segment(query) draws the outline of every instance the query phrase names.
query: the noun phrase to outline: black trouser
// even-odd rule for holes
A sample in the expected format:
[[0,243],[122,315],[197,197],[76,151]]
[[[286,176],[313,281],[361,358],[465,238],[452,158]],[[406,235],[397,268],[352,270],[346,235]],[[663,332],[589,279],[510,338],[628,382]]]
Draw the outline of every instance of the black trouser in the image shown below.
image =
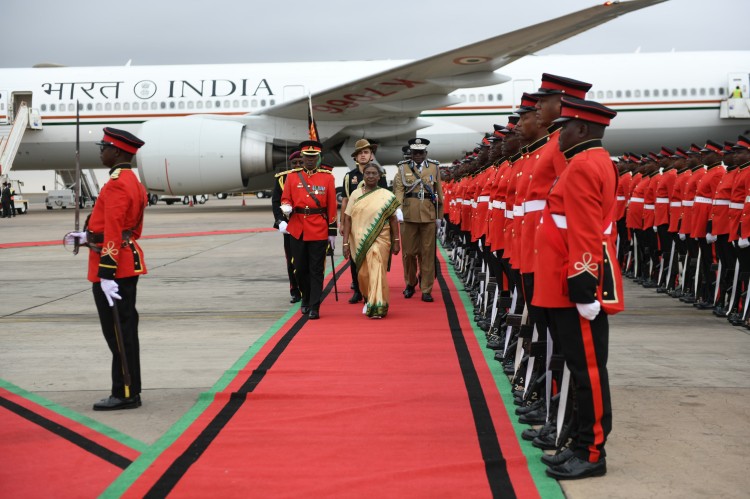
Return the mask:
[[666,278],[672,249],[672,239],[670,234],[668,231],[669,224],[662,224],[657,227],[657,233],[661,250],[661,256],[663,263],[662,267],[663,269],[658,283],[657,284],[661,286]]
[[319,310],[322,294],[324,275],[326,250],[328,243],[327,239],[315,241],[306,241],[297,239],[292,236],[291,245],[291,249],[294,260],[295,276],[298,283],[301,294],[301,306],[308,307],[313,310]]
[[719,276],[719,295],[717,305],[724,307],[726,303],[725,299],[731,285],[734,274],[734,267],[737,260],[733,246],[729,242],[729,234],[717,235],[717,241],[715,241],[717,258],[721,263],[721,272]]
[[9,217],[11,216],[10,200],[3,200],[1,204],[2,206],[2,218]]
[[711,275],[711,267],[713,263],[713,257],[712,246],[707,243],[705,236],[697,238],[701,254],[700,262],[698,262],[699,270],[699,292],[695,299],[701,298],[701,301],[713,303],[714,299],[713,293],[714,291]]
[[[119,313],[120,323],[120,329],[123,340],[126,360],[131,380],[129,397],[132,397],[141,393],[141,380],[138,329],[139,316],[136,307],[136,296],[138,276],[115,280],[119,288],[119,294],[122,299],[114,301]],[[104,337],[112,354],[111,374],[112,380],[111,395],[120,398],[125,398],[123,367],[115,333],[112,309],[109,305],[99,283],[94,283],[92,289]]]
[[689,234],[686,238],[685,243],[687,247],[687,253],[685,263],[685,285],[684,287],[688,294],[692,295],[695,290],[695,282],[696,268],[692,266],[691,262],[695,259],[697,263],[695,264],[699,266],[699,262],[697,262],[699,247],[697,240],[689,237]]
[[293,258],[291,248],[291,241],[292,237],[288,234],[283,234],[283,240],[285,256],[288,274],[290,290],[290,294],[292,297],[301,295],[299,289],[294,273]]
[[626,261],[626,257],[629,247],[628,230],[626,226],[626,217],[624,216],[617,221],[617,230],[619,238],[619,242],[617,250],[618,260],[625,271],[624,264]]
[[607,368],[609,327],[607,315],[602,312],[591,322],[580,316],[576,308],[556,308],[547,310],[551,328],[559,338],[562,351],[576,388],[576,398],[578,415],[577,438],[571,447],[577,456],[590,462],[595,462],[606,455],[604,448],[606,439],[612,428],[612,412]]
[[523,283],[521,271],[512,267],[511,268],[511,273],[513,277],[513,281],[517,294],[516,307],[513,313],[517,314],[521,314],[524,308],[525,304],[523,289]]
[[[737,257],[737,265],[739,265],[739,273],[737,286],[738,288],[735,293],[734,303],[730,304],[731,311],[737,312],[740,305],[744,308],[744,302],[742,298],[742,292],[748,292],[748,280],[750,277],[750,247],[744,248],[739,248],[735,243],[735,250]],[[743,314],[746,311],[743,309]]]
[[645,282],[652,280],[652,276],[651,272],[655,269],[657,269],[656,264],[657,248],[656,235],[652,228],[643,229],[638,231],[638,243],[642,248],[643,260],[640,261],[639,265],[641,266],[640,273]]

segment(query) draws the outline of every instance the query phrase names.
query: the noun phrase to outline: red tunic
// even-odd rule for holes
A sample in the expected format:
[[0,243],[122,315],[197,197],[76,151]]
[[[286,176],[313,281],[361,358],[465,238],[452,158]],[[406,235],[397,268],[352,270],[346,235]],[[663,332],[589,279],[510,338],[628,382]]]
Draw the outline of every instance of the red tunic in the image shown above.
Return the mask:
[[657,226],[669,224],[670,209],[670,197],[675,187],[675,183],[677,178],[677,171],[672,169],[662,173],[656,191],[655,217],[654,224]]
[[711,233],[714,235],[720,235],[729,234],[730,226],[729,213],[730,201],[733,185],[739,171],[737,167],[726,173],[721,179],[717,187],[714,198],[710,216],[711,226]]
[[675,186],[670,196],[670,203],[669,226],[668,231],[672,233],[678,233],[682,219],[683,207],[682,205],[683,197],[686,186],[691,174],[691,170],[686,170],[677,174],[677,177],[675,181]]
[[494,173],[494,168],[489,167],[477,174],[475,181],[475,201],[472,205],[472,214],[471,237],[472,241],[476,241],[484,235],[486,231],[486,224],[489,199],[489,191],[491,179],[490,175]]
[[744,212],[744,208],[749,204],[745,202],[750,184],[750,169],[746,165],[739,168],[738,174],[736,175],[730,198],[729,221],[730,226],[729,241],[736,241],[739,237],[740,227],[740,223]]
[[691,237],[696,238],[704,238],[707,232],[707,228],[713,201],[719,183],[726,172],[725,167],[721,164],[710,167],[704,176],[699,180],[694,201],[692,217]]
[[524,155],[520,172],[517,180],[516,189],[516,193],[513,206],[514,214],[513,230],[514,246],[512,266],[522,271],[523,260],[527,257],[526,253],[532,251],[533,247],[525,247],[523,244],[522,233],[524,222],[524,206],[525,198],[535,160],[535,158],[527,151]]
[[[337,208],[336,195],[333,175],[330,171],[318,168],[310,173],[305,168],[288,174],[281,200],[281,204],[291,205],[295,210],[290,217],[287,230],[292,237],[306,241],[327,240],[329,233],[329,224],[334,225],[336,221]],[[305,208],[313,210],[325,209],[325,213],[307,214],[297,212],[296,210]],[[311,192],[320,201],[320,206],[315,203],[305,187],[300,175],[306,182]]]
[[508,188],[509,176],[511,169],[510,163],[506,160],[499,166],[495,184],[495,188],[491,196],[491,201],[493,206],[492,217],[490,224],[490,231],[492,235],[491,251],[505,250],[505,238],[504,234],[505,224],[506,196]]
[[86,228],[97,236],[103,236],[103,242],[95,245],[101,249],[101,253],[89,250],[88,281],[99,282],[102,278],[106,279],[125,278],[146,274],[147,272],[142,250],[136,241],[141,236],[144,212],[148,202],[148,194],[132,170],[130,164],[119,164],[110,171],[110,178],[102,188]]
[[641,228],[645,230],[651,230],[654,225],[655,217],[656,188],[661,177],[661,173],[655,173],[648,180],[648,182],[644,196],[644,206],[642,227]]
[[619,220],[625,217],[628,200],[629,195],[631,191],[631,185],[633,178],[632,172],[624,172],[619,178],[617,189],[616,198],[617,205],[616,212],[616,220]]
[[649,177],[642,177],[639,179],[637,174],[633,180],[634,188],[631,195],[626,216],[626,226],[631,229],[641,230],[643,226],[643,218],[645,193],[649,183],[650,179]]
[[535,289],[532,303],[540,307],[555,308],[574,307],[576,303],[589,303],[599,299],[606,313],[615,313],[623,309],[622,281],[616,258],[611,258],[611,235],[615,212],[617,173],[607,151],[601,147],[601,141],[589,141],[565,152],[570,159],[568,165],[550,192],[544,217],[536,232],[535,251]]
[[504,231],[505,247],[504,257],[510,259],[512,265],[513,260],[514,246],[514,206],[516,194],[516,188],[518,179],[523,163],[523,158],[520,154],[511,158],[512,166],[509,176],[508,186],[506,196],[506,214]]
[[706,173],[705,167],[699,167],[693,170],[689,179],[683,192],[683,219],[679,233],[689,235],[691,234],[693,225],[693,217],[694,201],[697,189],[698,183]]

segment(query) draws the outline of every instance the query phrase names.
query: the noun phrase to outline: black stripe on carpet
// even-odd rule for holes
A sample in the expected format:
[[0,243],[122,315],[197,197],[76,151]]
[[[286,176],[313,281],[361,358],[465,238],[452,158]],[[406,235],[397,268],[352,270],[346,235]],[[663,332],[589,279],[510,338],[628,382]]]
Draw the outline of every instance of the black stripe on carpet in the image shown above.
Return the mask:
[[512,498],[516,497],[508,471],[506,462],[503,456],[489,409],[477,372],[474,365],[457,315],[456,308],[454,304],[440,265],[436,265],[436,278],[442,291],[453,341],[469,399],[479,443],[484,462],[489,485],[494,498]]
[[47,418],[11,401],[6,398],[0,396],[0,406],[53,433],[86,451],[123,470],[129,466],[133,461],[110,450],[86,437]]
[[[246,395],[256,388],[296,335],[308,320],[307,316],[302,315],[284,335],[258,366],[250,375],[237,392],[231,393],[229,401],[183,453],[176,459],[146,494],[146,498],[157,498],[166,497],[188,470],[200,457],[220,432],[238,411],[246,399]],[[333,278],[323,290],[322,298],[326,298],[333,288]],[[350,264],[348,260],[336,274],[336,278],[340,277]]]

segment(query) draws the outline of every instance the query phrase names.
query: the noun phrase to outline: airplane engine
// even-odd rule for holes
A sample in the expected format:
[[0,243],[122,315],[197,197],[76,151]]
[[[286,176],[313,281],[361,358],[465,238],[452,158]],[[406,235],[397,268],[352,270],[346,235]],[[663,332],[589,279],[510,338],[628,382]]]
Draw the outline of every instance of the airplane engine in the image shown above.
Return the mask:
[[149,191],[155,193],[186,195],[225,192],[242,189],[252,177],[273,171],[271,140],[265,136],[249,130],[241,123],[235,121],[221,120],[198,116],[167,118],[144,122],[137,134],[145,143],[136,156],[140,179]]

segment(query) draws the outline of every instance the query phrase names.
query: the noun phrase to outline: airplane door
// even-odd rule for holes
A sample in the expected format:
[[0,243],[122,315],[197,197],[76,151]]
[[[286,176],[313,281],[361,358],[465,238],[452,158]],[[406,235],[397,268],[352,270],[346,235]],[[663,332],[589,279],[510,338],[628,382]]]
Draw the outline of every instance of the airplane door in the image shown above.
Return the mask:
[[742,93],[742,97],[746,99],[750,98],[750,75],[747,73],[729,73],[728,78],[727,98],[732,98],[734,90],[739,87]]
[[525,92],[531,93],[536,91],[537,89],[532,79],[519,79],[513,81],[513,107],[516,108],[519,106],[522,98],[522,94]]
[[9,98],[10,92],[7,90],[0,90],[0,124],[10,124],[8,104],[9,106]]
[[298,99],[305,96],[305,90],[303,85],[287,85],[283,87],[283,101],[287,102]]

